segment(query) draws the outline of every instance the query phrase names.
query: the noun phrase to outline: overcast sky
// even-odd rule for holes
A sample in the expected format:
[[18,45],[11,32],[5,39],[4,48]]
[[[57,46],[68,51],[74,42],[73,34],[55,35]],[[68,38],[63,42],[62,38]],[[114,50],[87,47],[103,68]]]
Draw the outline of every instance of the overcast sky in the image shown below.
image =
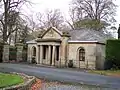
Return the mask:
[[[68,14],[70,14],[68,12],[70,5],[69,5],[71,1],[72,0],[30,0],[34,3],[33,6],[28,10],[29,9],[24,9],[24,12],[27,14],[33,14],[37,12],[44,12],[48,9],[60,9],[63,14],[65,17],[65,18],[69,18]],[[120,22],[120,0],[116,0],[116,4],[119,6],[117,10],[117,16],[116,17],[117,21],[117,25],[116,25],[117,27]]]

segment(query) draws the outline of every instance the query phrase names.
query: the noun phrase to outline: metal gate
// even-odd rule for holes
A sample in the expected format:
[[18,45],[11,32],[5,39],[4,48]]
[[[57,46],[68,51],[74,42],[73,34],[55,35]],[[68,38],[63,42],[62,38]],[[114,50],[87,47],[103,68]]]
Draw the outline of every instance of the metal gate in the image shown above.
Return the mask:
[[17,48],[15,46],[13,47],[10,46],[9,51],[9,60],[12,61],[18,61],[16,60],[17,54]]
[[27,47],[25,45],[23,48],[22,54],[22,58],[23,60],[21,61],[26,62],[27,62]]

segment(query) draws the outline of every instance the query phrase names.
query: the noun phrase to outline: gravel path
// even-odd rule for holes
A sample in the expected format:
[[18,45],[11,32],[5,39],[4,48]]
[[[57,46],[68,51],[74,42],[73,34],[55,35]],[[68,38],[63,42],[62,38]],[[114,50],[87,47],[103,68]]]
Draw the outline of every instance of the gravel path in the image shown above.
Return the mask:
[[42,88],[39,90],[120,90],[120,89],[115,89],[105,88],[95,87],[91,86],[79,85],[80,86],[76,85],[73,85],[63,84],[56,82],[45,82],[42,84]]

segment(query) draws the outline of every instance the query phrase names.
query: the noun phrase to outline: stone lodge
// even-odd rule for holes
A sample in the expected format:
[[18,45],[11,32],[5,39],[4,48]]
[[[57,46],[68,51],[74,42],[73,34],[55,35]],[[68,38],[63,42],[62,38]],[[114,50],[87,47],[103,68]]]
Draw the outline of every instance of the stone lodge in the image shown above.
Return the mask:
[[93,30],[89,30],[85,29],[78,30],[60,31],[53,27],[52,27],[47,30],[41,33],[38,38],[27,42],[28,46],[28,60],[30,63],[33,57],[34,57],[37,63],[37,64],[53,66],[61,67],[68,66],[69,60],[72,60],[73,62],[73,66],[78,68],[95,69],[103,69],[104,65],[105,57],[105,43],[106,39],[110,38],[110,37],[102,32]]

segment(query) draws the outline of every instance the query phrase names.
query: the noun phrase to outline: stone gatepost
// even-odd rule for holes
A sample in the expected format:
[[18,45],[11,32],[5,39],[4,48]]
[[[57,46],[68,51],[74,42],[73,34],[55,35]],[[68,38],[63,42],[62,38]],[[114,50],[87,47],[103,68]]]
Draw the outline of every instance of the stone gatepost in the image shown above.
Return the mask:
[[9,62],[9,45],[7,44],[6,43],[3,47],[3,62]]
[[16,58],[17,62],[22,61],[23,60],[22,56],[23,50],[23,44],[19,43],[16,44],[17,50],[17,54]]

